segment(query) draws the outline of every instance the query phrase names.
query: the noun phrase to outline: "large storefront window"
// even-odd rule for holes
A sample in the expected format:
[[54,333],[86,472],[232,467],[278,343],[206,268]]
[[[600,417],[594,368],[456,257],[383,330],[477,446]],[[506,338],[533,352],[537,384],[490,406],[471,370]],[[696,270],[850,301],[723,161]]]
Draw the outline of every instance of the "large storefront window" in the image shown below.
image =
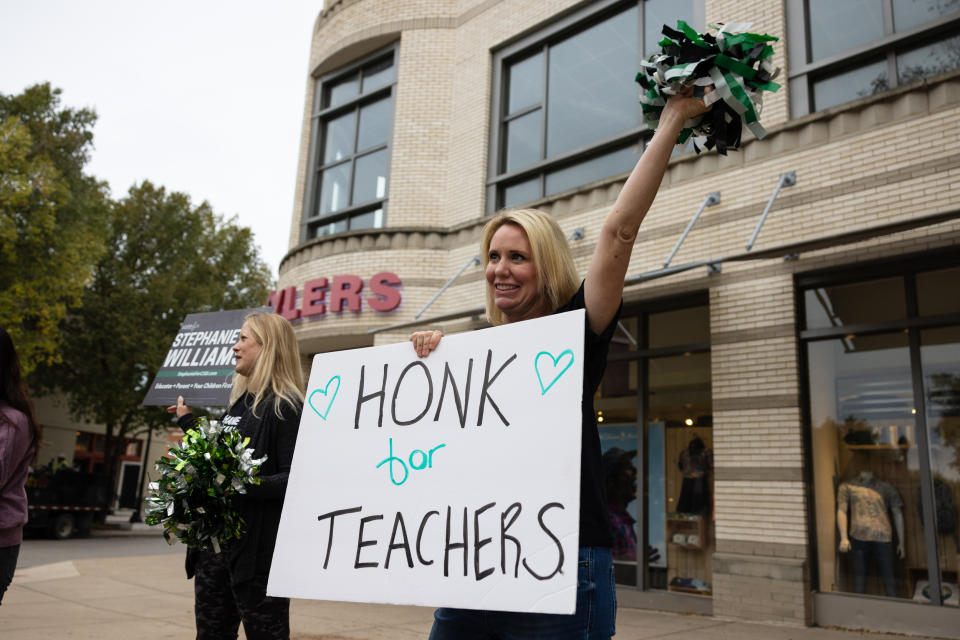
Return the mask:
[[801,279],[805,349],[809,398],[817,570],[820,591],[871,595],[948,606],[958,606],[957,572],[960,554],[956,509],[960,502],[960,320],[959,269],[879,267],[887,276],[851,282],[816,276]]
[[703,0],[600,0],[532,35],[494,53],[494,125],[492,129],[488,188],[488,211],[515,206],[631,170],[640,155],[636,139],[643,129],[637,102],[637,86],[631,82],[643,56],[656,50],[664,23],[674,27],[679,18],[693,25],[702,23]]
[[714,544],[712,452],[713,447],[708,308],[700,296],[657,309],[653,308],[624,316],[611,347],[611,355],[596,405],[600,430],[604,472],[614,540],[615,575],[619,584],[705,596],[711,595],[711,562]]
[[389,168],[389,143],[392,135],[393,113],[393,89],[396,80],[395,47],[378,53],[356,64],[323,77],[317,80],[313,119],[313,140],[308,201],[304,205],[303,240],[353,230],[383,227],[387,196]]
[[790,93],[792,117],[798,117],[863,97],[882,92],[960,67],[960,36],[956,35],[960,19],[960,3],[956,0],[863,0],[856,2],[838,2],[834,0],[787,0],[788,50],[790,65]]

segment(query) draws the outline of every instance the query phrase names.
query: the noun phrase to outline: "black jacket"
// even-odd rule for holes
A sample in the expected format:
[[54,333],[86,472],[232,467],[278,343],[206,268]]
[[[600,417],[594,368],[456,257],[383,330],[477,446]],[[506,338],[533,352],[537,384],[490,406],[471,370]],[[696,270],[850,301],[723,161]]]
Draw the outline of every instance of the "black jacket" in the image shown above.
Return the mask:
[[[234,585],[243,584],[257,575],[265,575],[269,572],[302,411],[302,405],[291,406],[283,403],[281,410],[282,417],[277,417],[273,408],[273,396],[267,396],[261,402],[255,414],[252,408],[253,394],[247,394],[236,401],[220,419],[221,421],[228,416],[241,416],[237,427],[242,435],[250,438],[249,448],[253,450],[255,458],[267,456],[258,473],[262,483],[248,487],[247,493],[236,497],[238,508],[245,521],[245,532],[241,540],[228,549],[231,581]],[[186,565],[188,579],[194,576],[195,549],[188,549]],[[185,429],[191,428],[195,422],[191,413],[180,418],[178,424]]]

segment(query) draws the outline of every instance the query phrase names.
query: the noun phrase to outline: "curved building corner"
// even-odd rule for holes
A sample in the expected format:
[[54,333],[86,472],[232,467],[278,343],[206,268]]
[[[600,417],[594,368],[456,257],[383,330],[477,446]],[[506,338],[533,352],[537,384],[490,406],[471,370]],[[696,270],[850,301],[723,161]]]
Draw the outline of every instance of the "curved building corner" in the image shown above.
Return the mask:
[[[553,215],[567,233],[581,274],[585,272],[600,225],[650,134],[641,121],[633,76],[660,36],[660,25],[683,19],[696,28],[756,15],[751,31],[773,34],[781,90],[766,96],[761,118],[769,134],[760,141],[746,134],[741,149],[725,156],[681,150],[673,158],[633,251],[622,318],[596,405],[604,450],[625,452],[606,488],[622,541],[614,550],[620,604],[790,625],[826,625],[958,638],[960,543],[946,522],[946,502],[960,507],[960,422],[960,208],[956,205],[960,171],[960,58],[956,57],[960,12],[952,4],[881,2],[853,16],[850,3],[614,0],[524,2],[520,0],[340,0],[320,13],[314,26],[290,245],[269,303],[293,322],[303,355],[400,341],[418,327],[438,327],[449,333],[485,326],[479,240],[484,221],[502,207],[536,207]],[[878,514],[875,533],[849,527],[859,508]],[[856,542],[849,552],[838,547],[846,533]],[[841,40],[833,24],[851,25]]]

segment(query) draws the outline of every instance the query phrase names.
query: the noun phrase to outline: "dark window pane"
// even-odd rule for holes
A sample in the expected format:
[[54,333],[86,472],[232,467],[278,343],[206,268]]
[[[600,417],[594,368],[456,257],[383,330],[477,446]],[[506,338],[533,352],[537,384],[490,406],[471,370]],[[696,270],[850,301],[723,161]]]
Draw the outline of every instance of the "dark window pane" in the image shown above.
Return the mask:
[[347,220],[339,220],[334,222],[323,224],[312,228],[311,233],[314,238],[342,232],[347,230]]
[[346,78],[328,87],[327,94],[326,107],[332,107],[343,103],[355,97],[359,94],[359,75],[355,73]]
[[354,149],[355,123],[355,112],[351,112],[337,118],[327,121],[325,125],[324,142],[323,164],[327,164],[341,160],[353,153]]
[[644,43],[643,51],[646,56],[659,50],[657,44],[662,37],[662,27],[666,25],[676,29],[677,20],[683,20],[695,27],[693,20],[694,9],[692,0],[648,0],[643,3],[644,9]]
[[902,278],[897,277],[814,289],[805,292],[806,321],[806,329],[847,326],[888,321],[906,318],[905,292]]
[[884,33],[882,0],[860,0],[856,2],[831,0],[809,0],[809,12],[811,61],[821,60],[856,48],[883,37]]
[[713,486],[713,448],[711,373],[710,353],[652,358],[647,361],[648,459],[647,483],[651,491],[649,503],[650,543],[660,554],[659,562],[650,557],[650,588],[672,590],[683,584],[684,591],[711,596],[712,570],[711,558],[715,550],[711,521]]
[[82,432],[77,432],[75,446],[75,450],[82,451],[89,451],[93,441],[93,434]]
[[630,171],[636,163],[639,157],[634,148],[630,146],[583,162],[579,164],[549,173],[546,178],[546,195],[550,195],[591,182]]
[[506,164],[505,171],[508,172],[535,163],[541,159],[541,151],[542,109],[537,110],[508,122],[506,128]]
[[369,66],[363,70],[362,92],[366,93],[386,85],[394,81],[395,75],[395,68],[393,64],[392,56]]
[[516,207],[516,206],[530,202],[541,197],[540,190],[540,180],[537,178],[508,186],[504,189],[503,204],[504,208]]
[[510,66],[508,72],[508,115],[522,108],[538,104],[542,101],[543,79],[543,54],[539,53]]
[[356,161],[356,172],[353,189],[352,204],[361,204],[369,201],[386,197],[386,190],[387,150],[385,149],[365,156],[358,157]]
[[898,82],[902,84],[908,84],[924,78],[947,72],[960,67],[960,36],[956,36],[902,53],[897,56]]
[[894,27],[896,31],[902,31],[956,11],[960,10],[960,0],[893,0]]
[[637,6],[627,10],[573,36],[551,48],[550,53],[548,79],[547,157],[573,150],[639,125],[640,113],[637,103],[637,87],[631,80],[636,75],[638,60],[639,26]]
[[655,348],[676,345],[699,343],[706,343],[710,342],[709,317],[709,307],[703,306],[650,314],[649,319],[649,348]]
[[[937,531],[941,575],[956,594],[957,544],[956,505],[960,496],[960,389],[960,325],[946,328],[921,332],[921,357],[923,369],[923,383],[926,400],[926,421],[930,451],[930,464],[933,477],[935,508],[931,514],[917,513],[924,518],[923,528],[917,527],[919,532],[929,527]],[[956,607],[958,603],[955,597],[945,599],[944,603]]]
[[357,147],[357,151],[362,151],[368,148],[387,143],[390,129],[392,112],[390,97],[365,106],[360,109],[360,117]]
[[377,210],[351,216],[349,225],[351,230],[361,229],[380,228],[382,227],[383,212],[381,208]]
[[313,104],[313,112],[315,113],[319,111],[323,108],[323,103],[324,87],[323,83],[318,81],[315,85],[314,89]]
[[814,83],[814,96],[815,110],[822,110],[839,104],[884,91],[889,88],[886,61],[880,61]]
[[[678,427],[700,425],[712,425],[711,353],[695,353],[684,355],[650,358],[648,362],[648,411],[653,420],[665,422],[669,427]],[[676,511],[675,507],[669,511]]]
[[945,269],[917,274],[917,287],[919,314],[924,316],[954,313],[960,313],[960,267]]
[[348,204],[347,199],[349,191],[350,169],[350,162],[345,163],[323,170],[321,181],[321,193],[319,214],[322,215],[335,212],[343,208]]

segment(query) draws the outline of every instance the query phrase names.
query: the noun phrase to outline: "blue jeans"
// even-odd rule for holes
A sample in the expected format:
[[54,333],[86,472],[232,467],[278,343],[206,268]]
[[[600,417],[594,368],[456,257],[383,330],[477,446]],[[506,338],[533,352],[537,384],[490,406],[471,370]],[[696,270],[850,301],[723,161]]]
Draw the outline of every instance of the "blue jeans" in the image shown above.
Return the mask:
[[443,608],[436,610],[430,640],[528,640],[539,639],[562,640],[606,640],[615,634],[616,597],[611,550],[606,548],[584,547],[579,549],[576,612],[572,615],[508,612]]
[[862,541],[851,537],[851,546],[853,581],[853,590],[857,593],[865,593],[867,576],[870,568],[875,567],[880,575],[886,597],[897,597],[896,579],[894,573],[894,547],[892,542]]

